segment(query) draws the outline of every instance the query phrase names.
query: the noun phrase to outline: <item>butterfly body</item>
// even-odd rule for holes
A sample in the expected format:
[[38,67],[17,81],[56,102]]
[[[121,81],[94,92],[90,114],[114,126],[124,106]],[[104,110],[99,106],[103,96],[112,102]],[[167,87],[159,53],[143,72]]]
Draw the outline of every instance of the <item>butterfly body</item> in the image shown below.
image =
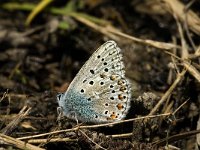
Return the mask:
[[64,115],[71,119],[77,119],[83,122],[100,123],[110,122],[119,120],[123,119],[126,115],[130,107],[130,100],[131,96],[130,91],[130,85],[128,81],[125,77],[124,64],[123,66],[121,51],[114,41],[108,41],[98,48],[84,65],[71,83],[66,92],[58,98],[58,103]]

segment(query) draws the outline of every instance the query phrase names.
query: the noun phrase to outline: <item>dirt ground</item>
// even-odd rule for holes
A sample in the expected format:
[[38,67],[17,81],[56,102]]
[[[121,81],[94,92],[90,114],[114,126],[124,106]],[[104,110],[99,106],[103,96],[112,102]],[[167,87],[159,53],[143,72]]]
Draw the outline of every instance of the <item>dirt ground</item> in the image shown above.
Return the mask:
[[[200,142],[198,135],[200,128],[199,110],[200,102],[200,58],[200,24],[199,1],[159,0],[150,1],[146,0],[133,0],[129,1],[117,0],[113,1],[105,0],[79,0],[57,1],[47,0],[39,1],[9,0],[0,2],[0,149],[89,149],[104,149],[113,150],[136,149],[198,149]],[[65,92],[73,79],[84,64],[98,47],[108,40],[114,40],[121,49],[127,78],[131,84],[131,107],[125,119],[113,124],[90,124],[73,121],[66,118],[58,120],[57,103],[56,95],[61,92]]]

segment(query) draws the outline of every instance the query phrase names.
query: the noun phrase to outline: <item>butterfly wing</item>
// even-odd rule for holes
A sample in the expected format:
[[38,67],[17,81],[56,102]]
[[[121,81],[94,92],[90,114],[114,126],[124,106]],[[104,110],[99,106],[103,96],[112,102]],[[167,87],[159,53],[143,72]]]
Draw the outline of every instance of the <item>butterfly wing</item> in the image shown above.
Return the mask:
[[124,65],[122,61],[122,56],[120,52],[121,50],[114,41],[108,41],[100,46],[89,59],[80,70],[70,85],[68,89],[59,104],[63,109],[66,116],[71,117],[68,115],[72,113],[76,114],[77,119],[86,122],[101,123],[105,122],[109,122],[123,119],[126,115],[130,106],[130,85],[128,81],[125,77]]

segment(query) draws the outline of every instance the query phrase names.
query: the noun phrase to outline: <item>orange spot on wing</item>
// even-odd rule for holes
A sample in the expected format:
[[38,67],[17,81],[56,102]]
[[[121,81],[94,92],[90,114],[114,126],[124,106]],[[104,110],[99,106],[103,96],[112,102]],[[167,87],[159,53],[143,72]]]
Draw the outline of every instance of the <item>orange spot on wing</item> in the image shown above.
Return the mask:
[[116,119],[117,117],[118,116],[114,114],[114,111],[113,114],[110,115],[111,119]]
[[120,110],[124,108],[124,107],[120,102],[117,106],[118,109]]
[[115,75],[111,75],[110,78],[113,82],[116,78],[116,76]]
[[124,87],[123,85],[121,88],[120,86],[120,91],[124,92],[126,89],[125,85]]

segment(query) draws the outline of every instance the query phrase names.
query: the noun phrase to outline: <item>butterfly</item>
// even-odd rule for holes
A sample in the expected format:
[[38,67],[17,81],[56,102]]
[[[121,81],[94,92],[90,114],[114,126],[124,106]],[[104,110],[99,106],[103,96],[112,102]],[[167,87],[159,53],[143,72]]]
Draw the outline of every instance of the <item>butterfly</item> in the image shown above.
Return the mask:
[[97,124],[102,123],[112,122],[124,119],[126,116],[130,107],[131,93],[130,83],[125,76],[124,65],[122,59],[121,49],[117,45],[115,41],[107,41],[96,50],[89,59],[82,67],[69,86],[66,92],[61,94],[57,95],[58,106],[58,110],[65,116],[70,119],[77,120],[82,122],[91,123]]

